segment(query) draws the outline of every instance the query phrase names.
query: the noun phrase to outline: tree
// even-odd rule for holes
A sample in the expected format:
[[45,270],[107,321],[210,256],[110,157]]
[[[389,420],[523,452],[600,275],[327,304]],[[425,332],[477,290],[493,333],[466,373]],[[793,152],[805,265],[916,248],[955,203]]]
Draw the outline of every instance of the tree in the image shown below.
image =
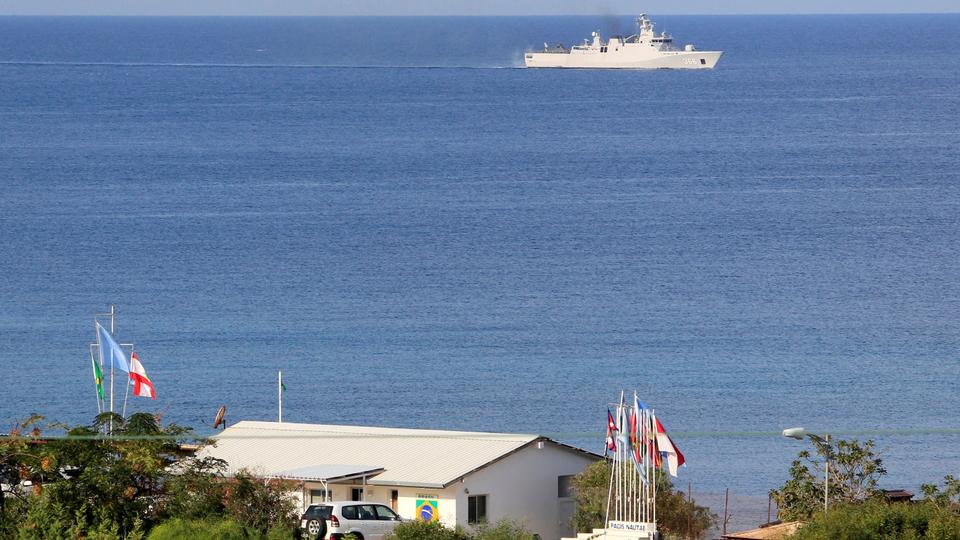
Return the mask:
[[886,472],[881,459],[874,449],[874,442],[869,440],[862,444],[855,439],[829,441],[819,438],[811,438],[818,459],[807,450],[801,451],[791,465],[789,479],[778,489],[772,490],[770,494],[778,506],[778,518],[785,520],[806,520],[824,508],[824,477],[825,463],[830,462],[828,500],[830,505],[861,502],[880,496],[882,492],[877,487],[879,480]]
[[925,501],[929,502],[941,508],[946,508],[960,511],[960,480],[951,475],[947,475],[944,479],[944,488],[941,490],[937,484],[922,484],[921,489],[925,497]]
[[221,515],[225,514],[226,489],[227,485],[224,474],[227,464],[222,459],[208,457],[204,458],[189,457],[178,462],[176,473],[169,476],[166,481],[165,488],[166,496],[159,504],[159,511],[162,517],[181,518],[189,520]]
[[289,490],[280,481],[270,481],[257,477],[241,469],[227,485],[225,507],[228,515],[248,529],[264,536],[274,526],[288,524],[295,512],[295,502],[288,494]]
[[[685,537],[689,526],[693,535],[698,538],[716,522],[717,518],[707,507],[692,504],[683,493],[677,491],[666,474],[659,472],[655,476],[657,492],[656,508],[658,529],[668,537]],[[588,532],[595,528],[605,527],[606,512],[611,468],[607,461],[598,461],[588,467],[574,478],[573,485],[577,501],[577,505],[573,520],[573,526],[577,532]]]
[[[143,412],[124,418],[114,413],[102,413],[88,426],[43,425],[43,417],[33,416],[15,426],[7,437],[0,440],[0,478],[13,488],[11,498],[0,505],[0,538],[41,539],[52,538],[137,539],[163,520],[183,518],[160,532],[164,534],[194,528],[223,536],[238,528],[244,537],[280,537],[292,535],[291,518],[295,504],[287,494],[287,487],[276,481],[266,481],[243,471],[231,478],[225,478],[225,461],[214,459],[179,459],[180,441],[198,441],[190,429],[174,424],[161,425],[159,418]],[[44,436],[44,430],[61,429],[66,436]]]
[[[161,426],[159,419],[147,413],[136,413],[125,419],[112,412],[96,416],[92,425],[72,427],[58,424],[43,425],[43,417],[33,416],[15,426],[8,437],[0,441],[0,472],[7,476],[15,472],[17,505],[11,505],[12,512],[4,512],[2,527],[15,528],[21,538],[87,537],[91,538],[136,537],[156,522],[155,508],[166,492],[165,483],[170,474],[168,469],[178,458],[179,441],[190,436],[191,430],[174,424]],[[61,429],[65,436],[44,436],[44,430]],[[21,488],[29,482],[32,488],[27,492]],[[106,434],[112,424],[112,434]]]

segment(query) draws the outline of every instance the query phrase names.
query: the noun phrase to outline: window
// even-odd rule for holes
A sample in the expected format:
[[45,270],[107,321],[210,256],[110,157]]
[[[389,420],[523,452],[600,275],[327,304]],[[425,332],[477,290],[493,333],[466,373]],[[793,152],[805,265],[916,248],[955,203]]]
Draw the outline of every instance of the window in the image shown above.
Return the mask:
[[385,506],[380,505],[376,505],[375,508],[377,515],[377,520],[384,520],[395,521],[399,520],[399,516],[390,509]]
[[342,517],[348,520],[354,520],[358,519],[358,506],[344,506],[341,511]]
[[468,524],[475,524],[487,521],[487,495],[472,495],[468,497]]
[[317,504],[325,502],[332,499],[332,497],[329,491],[324,489],[311,489],[309,492],[309,504]]
[[391,495],[390,506],[393,511],[397,511],[399,495],[398,490],[392,490]]
[[328,519],[332,512],[332,506],[311,505],[305,513],[308,516],[314,518]]
[[378,519],[373,505],[364,505],[359,507],[359,519],[364,520],[376,520]]
[[700,59],[700,64],[703,65],[707,64],[706,63],[705,59],[700,58],[702,59]]
[[351,488],[351,501],[363,501],[363,488]]
[[558,476],[558,498],[569,498],[574,496],[572,489],[572,481],[575,475],[564,475],[562,476]]

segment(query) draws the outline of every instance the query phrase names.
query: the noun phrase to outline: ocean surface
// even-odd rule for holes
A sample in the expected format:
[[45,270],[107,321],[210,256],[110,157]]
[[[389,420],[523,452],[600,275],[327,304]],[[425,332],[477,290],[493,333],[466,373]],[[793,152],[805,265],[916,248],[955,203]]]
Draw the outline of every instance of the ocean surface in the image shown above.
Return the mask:
[[284,420],[291,421],[540,433],[601,452],[606,408],[626,388],[655,408],[689,461],[679,481],[709,495],[728,488],[766,518],[766,492],[784,479],[791,459],[804,445],[778,435],[789,426],[877,441],[889,471],[883,486],[915,489],[960,467],[960,22],[959,15],[653,17],[680,42],[726,51],[715,71],[521,70],[523,49],[549,41],[577,42],[592,31],[630,33],[631,18],[0,18],[0,430],[34,411],[59,422],[89,422],[97,409],[87,345],[94,339],[93,315],[117,305],[120,341],[133,342],[158,391],[158,400],[130,399],[128,411],[149,411],[209,433],[216,408],[226,403],[228,421],[276,418],[277,369],[285,373]]

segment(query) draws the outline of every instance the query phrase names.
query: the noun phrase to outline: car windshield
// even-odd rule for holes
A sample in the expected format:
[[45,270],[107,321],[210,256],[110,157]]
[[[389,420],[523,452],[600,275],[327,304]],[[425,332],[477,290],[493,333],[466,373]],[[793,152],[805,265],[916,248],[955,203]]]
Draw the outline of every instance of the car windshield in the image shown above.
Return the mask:
[[309,506],[305,513],[305,517],[316,518],[320,518],[325,519],[329,518],[331,514],[332,508],[331,506]]

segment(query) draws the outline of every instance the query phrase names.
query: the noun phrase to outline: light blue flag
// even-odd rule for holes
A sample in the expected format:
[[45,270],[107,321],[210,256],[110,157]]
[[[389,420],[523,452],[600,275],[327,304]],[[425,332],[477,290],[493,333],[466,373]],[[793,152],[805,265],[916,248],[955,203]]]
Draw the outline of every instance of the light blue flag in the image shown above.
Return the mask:
[[129,368],[127,359],[125,353],[119,345],[105,328],[98,322],[96,323],[98,334],[98,338],[101,364],[105,367],[112,366],[122,371],[129,373]]

